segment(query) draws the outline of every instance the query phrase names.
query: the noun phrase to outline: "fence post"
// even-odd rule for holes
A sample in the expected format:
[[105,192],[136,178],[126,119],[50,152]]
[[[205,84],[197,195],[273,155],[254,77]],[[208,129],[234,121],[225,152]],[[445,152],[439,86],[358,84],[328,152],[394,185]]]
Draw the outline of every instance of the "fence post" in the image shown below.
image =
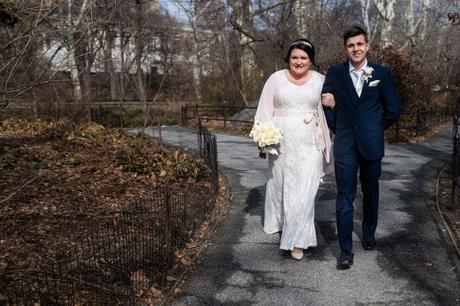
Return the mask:
[[214,167],[213,174],[214,178],[215,192],[217,193],[219,186],[219,182],[218,165],[218,161],[217,142],[215,135],[213,138],[212,136],[212,147],[214,159],[213,162],[213,169]]
[[197,148],[201,158],[203,158],[202,140],[202,125],[201,120],[202,119],[198,118],[197,129]]
[[227,109],[224,105],[223,110],[224,124],[224,128],[226,128],[227,124]]
[[165,185],[163,191],[164,189],[164,198],[165,204],[164,202],[165,212],[165,222],[164,235],[165,239],[164,248],[164,258],[167,259],[166,266],[169,266],[170,260],[171,258],[172,238],[171,213],[170,192],[171,192],[170,187],[169,185]]
[[187,113],[187,105],[182,105],[181,108],[181,124],[185,124],[185,123],[187,119],[186,117]]
[[459,167],[458,162],[458,153],[459,155],[458,149],[460,145],[460,137],[458,129],[458,118],[457,114],[454,115],[453,126],[453,140],[452,173],[452,201],[451,208],[454,209],[457,207],[458,201],[458,196],[457,192],[458,186],[458,178],[459,174],[458,167]]
[[198,118],[199,117],[198,113],[199,105],[197,102],[195,105],[194,116],[194,118]]
[[397,120],[395,124],[395,133],[394,137],[396,138],[394,140],[397,144],[399,141],[399,133],[400,135],[399,130],[400,132],[399,124],[399,120]]
[[161,120],[160,116],[158,116],[157,120],[158,126],[158,128],[159,142],[162,149],[163,147],[162,130],[161,124]]
[[420,110],[417,110],[416,113],[416,135],[418,136],[421,131],[422,133],[422,126],[423,122],[422,115],[425,111],[424,109]]

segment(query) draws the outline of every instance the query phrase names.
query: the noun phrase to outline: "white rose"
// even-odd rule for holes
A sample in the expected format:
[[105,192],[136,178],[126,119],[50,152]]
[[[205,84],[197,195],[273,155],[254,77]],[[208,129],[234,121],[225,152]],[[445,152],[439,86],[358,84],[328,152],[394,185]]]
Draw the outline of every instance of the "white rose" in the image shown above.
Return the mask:
[[374,70],[373,68],[368,66],[369,67],[364,68],[364,73],[369,76],[370,75],[372,74]]

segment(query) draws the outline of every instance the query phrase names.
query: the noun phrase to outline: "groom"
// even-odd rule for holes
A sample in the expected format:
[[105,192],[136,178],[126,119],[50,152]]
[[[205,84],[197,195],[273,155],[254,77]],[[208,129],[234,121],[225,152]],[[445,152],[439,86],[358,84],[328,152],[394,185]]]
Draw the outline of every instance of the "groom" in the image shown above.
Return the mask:
[[366,32],[360,27],[354,26],[345,31],[343,35],[345,51],[348,58],[347,62],[333,66],[329,68],[324,82],[322,100],[328,124],[335,135],[334,146],[335,170],[337,189],[336,210],[337,226],[341,253],[337,265],[337,269],[347,269],[353,264],[352,241],[354,201],[357,187],[357,180],[358,168],[363,197],[362,245],[365,250],[373,250],[376,244],[375,236],[378,214],[379,190],[379,179],[381,172],[381,160],[384,155],[384,130],[388,128],[399,118],[400,110],[400,105],[389,69],[367,61],[366,55],[369,50],[369,45]]

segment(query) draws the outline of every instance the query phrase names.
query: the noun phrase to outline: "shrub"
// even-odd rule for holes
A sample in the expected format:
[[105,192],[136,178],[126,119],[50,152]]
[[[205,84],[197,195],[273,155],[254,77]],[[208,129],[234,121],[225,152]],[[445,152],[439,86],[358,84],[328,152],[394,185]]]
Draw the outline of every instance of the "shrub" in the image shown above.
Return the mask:
[[431,100],[431,85],[426,76],[418,66],[412,61],[409,53],[404,50],[399,50],[391,46],[386,48],[374,47],[370,55],[370,61],[372,61],[388,67],[392,70],[393,79],[401,101],[401,108],[402,112],[411,112],[432,107]]

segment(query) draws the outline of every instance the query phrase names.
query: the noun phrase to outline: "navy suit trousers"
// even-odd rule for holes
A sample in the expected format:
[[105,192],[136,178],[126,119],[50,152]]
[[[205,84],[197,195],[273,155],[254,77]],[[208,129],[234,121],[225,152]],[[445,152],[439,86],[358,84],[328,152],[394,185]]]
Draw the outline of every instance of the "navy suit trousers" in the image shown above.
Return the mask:
[[359,175],[363,196],[363,213],[362,230],[363,240],[374,240],[378,217],[379,187],[379,178],[381,174],[381,159],[375,160],[366,160],[359,152],[355,143],[353,149],[348,151],[345,155],[337,156],[335,158],[336,181],[338,194],[336,204],[336,209],[337,225],[340,247],[344,251],[352,251],[353,214],[354,208],[353,203],[355,198],[357,186],[357,176],[359,167]]

